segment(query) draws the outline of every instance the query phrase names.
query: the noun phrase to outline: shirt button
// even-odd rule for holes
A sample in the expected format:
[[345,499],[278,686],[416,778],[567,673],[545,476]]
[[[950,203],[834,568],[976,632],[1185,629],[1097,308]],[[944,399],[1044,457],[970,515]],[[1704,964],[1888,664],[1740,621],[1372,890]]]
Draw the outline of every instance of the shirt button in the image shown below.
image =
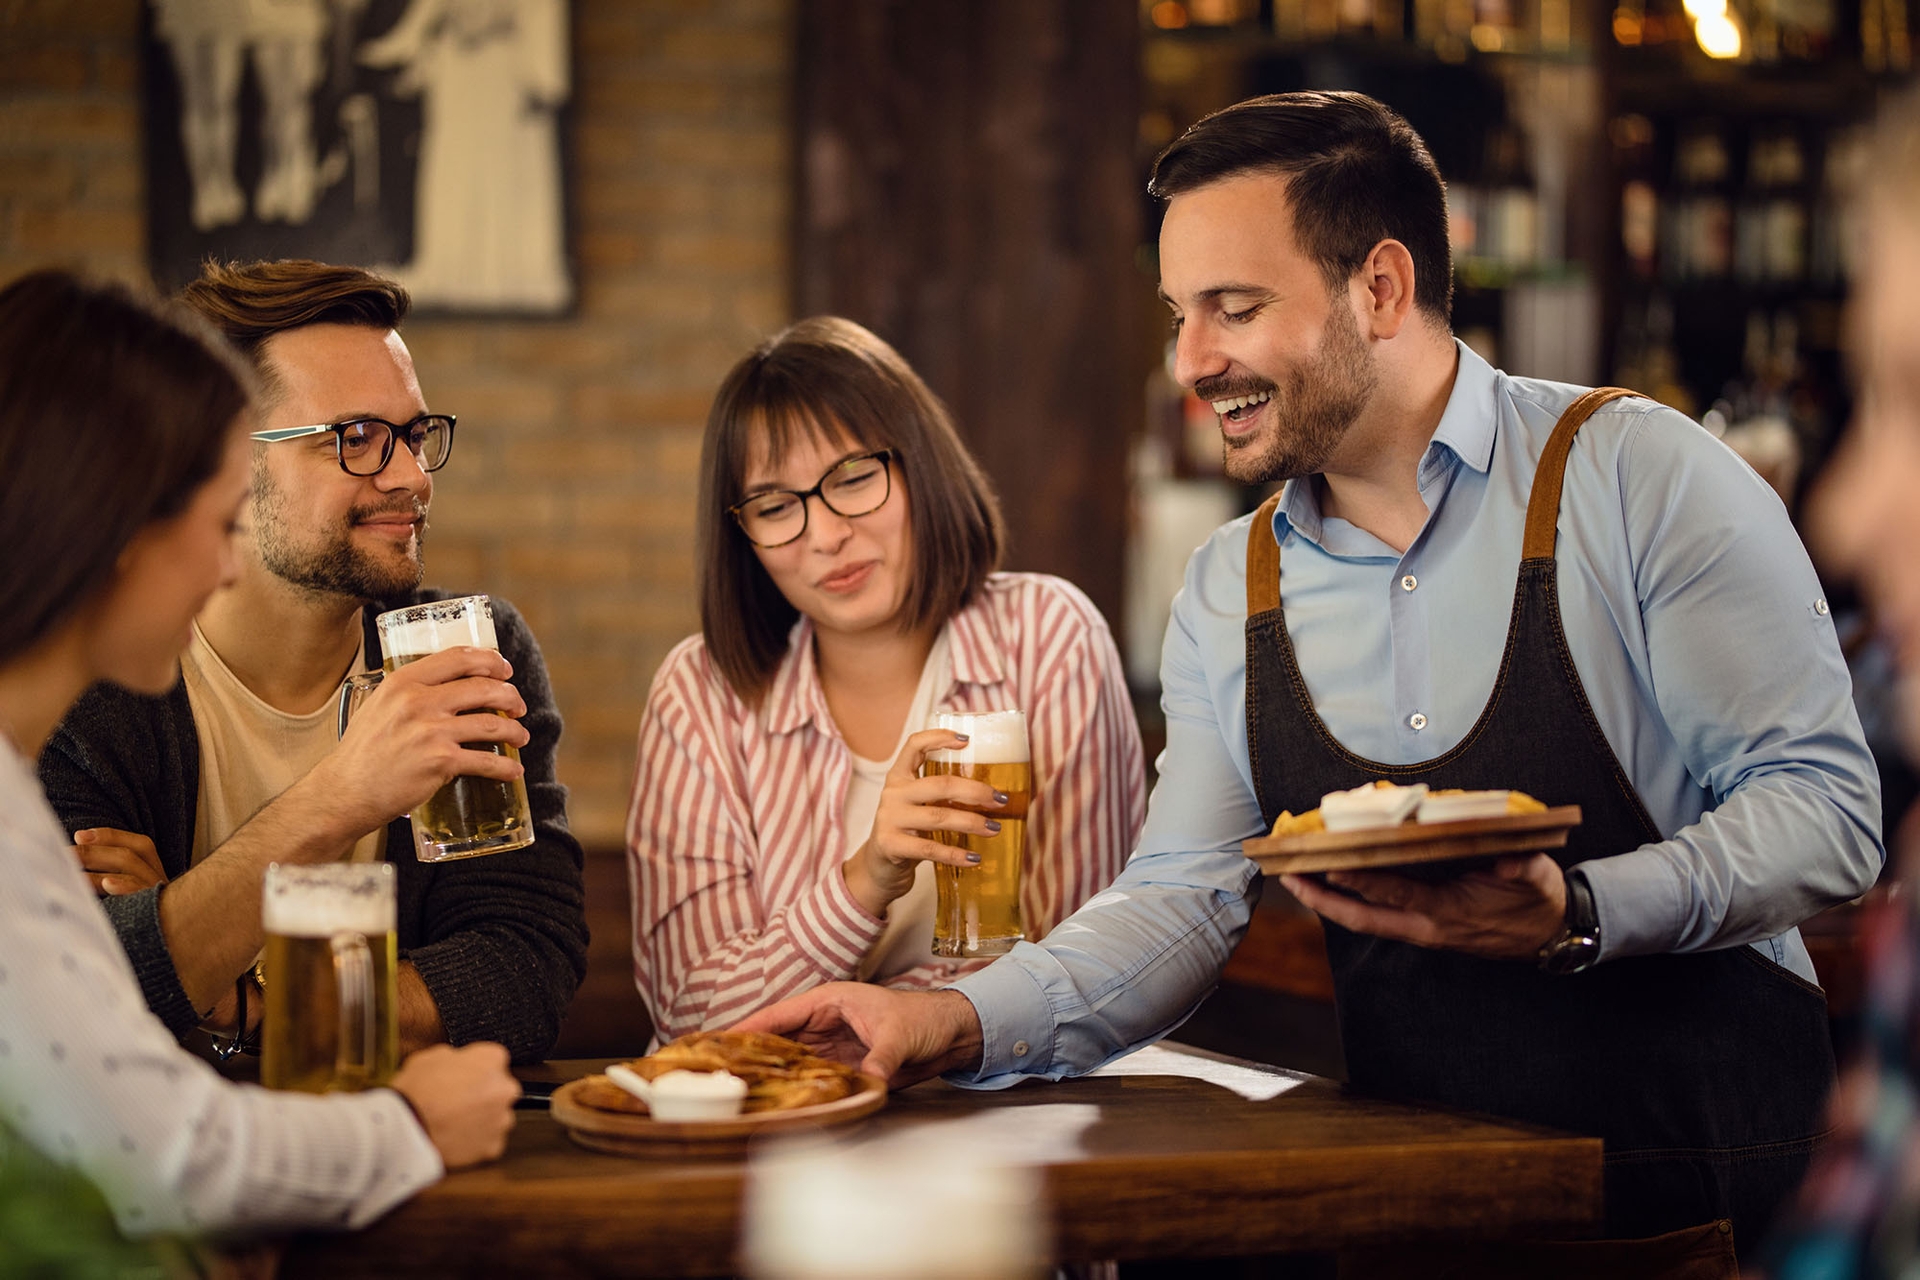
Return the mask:
[[1424,730],[1428,722],[1427,717],[1422,713],[1415,712],[1409,717],[1408,722],[1410,728],[1416,731]]
[[1410,592],[1416,589],[1418,581],[1415,575],[1407,574],[1401,578],[1400,585],[1404,591]]
[[1824,616],[1828,615],[1829,611],[1829,604],[1824,598],[1820,598],[1815,601],[1814,609],[1817,615]]
[[1025,1040],[1015,1041],[1012,1047],[1013,1056],[1018,1057],[1023,1057],[1027,1055],[1030,1049],[1030,1045]]

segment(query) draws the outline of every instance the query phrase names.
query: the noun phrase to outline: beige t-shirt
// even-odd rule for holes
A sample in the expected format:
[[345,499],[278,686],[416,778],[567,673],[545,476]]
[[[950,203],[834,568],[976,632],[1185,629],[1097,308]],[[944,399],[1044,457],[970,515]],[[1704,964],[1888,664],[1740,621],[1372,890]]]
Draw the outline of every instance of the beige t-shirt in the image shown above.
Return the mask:
[[[290,714],[277,710],[260,699],[239,680],[207,642],[196,621],[181,664],[200,748],[199,790],[191,862],[196,866],[266,805],[318,764],[337,743],[337,698],[330,697],[310,713]],[[361,862],[381,860],[385,850],[385,825],[357,840],[347,860]],[[347,674],[366,670],[364,638]]]

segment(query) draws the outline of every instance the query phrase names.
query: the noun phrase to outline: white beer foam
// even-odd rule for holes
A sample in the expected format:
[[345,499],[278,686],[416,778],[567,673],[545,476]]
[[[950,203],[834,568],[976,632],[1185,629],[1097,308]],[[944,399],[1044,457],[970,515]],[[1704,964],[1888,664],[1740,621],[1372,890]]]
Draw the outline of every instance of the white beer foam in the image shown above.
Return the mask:
[[1030,761],[1026,719],[1023,710],[1005,710],[988,712],[942,712],[933,716],[928,727],[948,730],[967,735],[970,739],[967,746],[952,750],[936,750],[928,754],[928,759],[948,763],[1009,763]]
[[448,648],[463,645],[498,650],[495,627],[489,610],[474,609],[458,612],[453,608],[461,602],[454,600],[431,605],[413,606],[393,613],[418,615],[401,622],[391,613],[380,616],[381,643],[384,656],[391,659],[426,656]]
[[343,931],[372,935],[394,930],[396,921],[390,879],[386,893],[370,892],[361,887],[306,882],[278,883],[270,886],[263,899],[263,925],[266,931],[286,937],[330,937]]

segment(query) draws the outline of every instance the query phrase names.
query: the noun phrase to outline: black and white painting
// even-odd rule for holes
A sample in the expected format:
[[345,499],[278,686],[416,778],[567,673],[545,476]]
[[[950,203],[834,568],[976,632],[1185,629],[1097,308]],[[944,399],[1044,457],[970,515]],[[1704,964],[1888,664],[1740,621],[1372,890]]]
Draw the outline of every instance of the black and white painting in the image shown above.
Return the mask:
[[562,116],[571,91],[567,0],[148,0],[146,85],[151,267],[159,285],[171,289],[194,277],[203,259],[307,257],[379,268],[404,281],[421,308],[532,313],[562,312],[572,301],[563,195]]

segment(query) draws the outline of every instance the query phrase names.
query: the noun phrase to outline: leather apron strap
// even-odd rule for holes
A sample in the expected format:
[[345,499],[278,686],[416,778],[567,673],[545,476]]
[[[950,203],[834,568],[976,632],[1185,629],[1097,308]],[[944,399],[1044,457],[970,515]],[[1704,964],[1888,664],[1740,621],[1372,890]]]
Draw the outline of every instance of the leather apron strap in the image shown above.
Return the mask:
[[1639,394],[1630,390],[1617,387],[1602,387],[1586,392],[1565,410],[1548,441],[1538,464],[1528,507],[1522,549],[1522,560],[1553,559],[1555,550],[1557,520],[1566,465],[1575,434],[1594,412],[1610,401]]

